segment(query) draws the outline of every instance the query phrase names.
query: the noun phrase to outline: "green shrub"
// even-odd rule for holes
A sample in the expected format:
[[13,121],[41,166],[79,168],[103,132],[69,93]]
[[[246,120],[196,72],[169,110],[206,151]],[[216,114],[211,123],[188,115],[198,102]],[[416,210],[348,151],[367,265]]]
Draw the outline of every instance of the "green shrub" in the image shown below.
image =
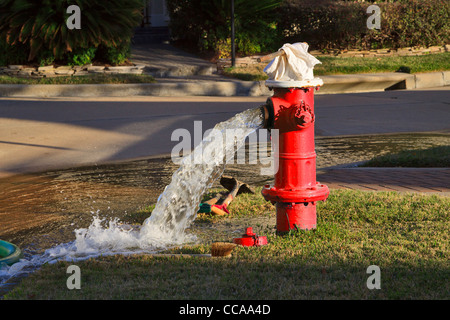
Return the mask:
[[42,50],[44,51],[40,51],[37,56],[38,64],[41,66],[47,66],[52,65],[55,61],[55,57],[52,51],[50,50]]
[[130,53],[130,51],[128,47],[127,49],[121,48],[112,47],[108,48],[108,53],[107,58],[109,63],[113,65],[120,65],[127,61],[129,57]]
[[428,0],[405,0],[397,3],[384,4],[381,17],[382,25],[382,31],[387,34],[386,44],[390,47],[399,47],[422,46],[443,45],[449,43],[450,39],[450,1]]
[[99,46],[96,55],[96,60],[109,64],[114,65],[121,65],[128,61],[130,57],[131,53],[130,46],[130,41],[126,41],[115,46],[107,46],[103,45]]
[[369,16],[366,12],[368,6],[372,4],[367,2],[350,2],[327,0],[285,0],[280,8],[280,17],[283,17],[278,22],[278,27],[281,32],[285,42],[294,42],[303,41],[307,42],[315,49],[371,49],[442,45],[450,42],[450,2],[438,0],[406,0],[377,3],[381,11],[381,30],[368,30],[366,23]]
[[[371,49],[442,45],[450,43],[450,1],[434,0],[401,0],[377,1],[376,4],[381,8],[381,30],[367,28],[367,21],[370,15],[365,10],[376,1],[303,0],[259,0],[235,0],[236,52],[245,55],[276,50],[284,43],[308,42],[311,48],[323,50],[332,49]],[[230,1],[222,0],[168,0],[167,4],[171,18],[170,25],[173,37],[193,45],[198,50],[216,51],[219,57],[230,56]]]
[[[111,47],[115,47],[125,41],[130,41],[134,28],[142,22],[142,9],[144,4],[143,0],[111,0],[107,1],[99,0],[61,0],[57,1],[41,0],[0,0],[0,37],[4,38],[9,46],[26,45],[27,61],[37,60],[38,52],[51,50],[56,60],[65,59],[70,52],[103,45]],[[70,14],[66,13],[67,8],[74,4],[79,6],[81,11],[81,29],[68,30],[66,21]]]
[[[229,0],[168,0],[167,5],[170,16],[170,23],[171,33],[175,40],[193,45],[199,51],[216,51],[219,56],[229,56],[231,44],[231,9]],[[236,52],[243,54],[250,54],[278,49],[280,39],[276,35],[276,8],[283,0],[235,0],[235,22]]]
[[22,64],[27,59],[26,46],[20,44],[12,45],[8,45],[6,39],[0,36],[0,66],[12,65],[17,64]]
[[96,50],[95,46],[90,48],[84,49],[83,48],[74,50],[70,53],[68,55],[68,65],[74,65],[81,66],[86,65],[91,63],[95,56]]
[[253,30],[248,30],[244,25],[236,34],[236,47],[239,53],[246,55],[250,55],[259,53],[266,52],[276,51],[282,44],[278,35],[277,27],[275,23],[268,23],[264,21],[254,21],[255,25]]
[[107,50],[106,58],[109,63],[113,65],[120,65],[127,61],[129,58],[131,53],[130,49],[130,45],[129,43],[126,43],[119,45],[116,47],[108,47]]

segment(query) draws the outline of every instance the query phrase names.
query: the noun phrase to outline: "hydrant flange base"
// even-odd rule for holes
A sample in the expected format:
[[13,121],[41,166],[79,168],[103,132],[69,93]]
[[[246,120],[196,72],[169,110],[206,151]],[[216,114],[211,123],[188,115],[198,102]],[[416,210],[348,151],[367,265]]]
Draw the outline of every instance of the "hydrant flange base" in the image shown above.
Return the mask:
[[266,200],[270,201],[281,202],[293,203],[306,202],[321,201],[327,199],[329,192],[329,188],[325,185],[317,183],[315,187],[307,189],[299,190],[290,190],[282,189],[271,186],[266,185],[262,190],[262,194]]

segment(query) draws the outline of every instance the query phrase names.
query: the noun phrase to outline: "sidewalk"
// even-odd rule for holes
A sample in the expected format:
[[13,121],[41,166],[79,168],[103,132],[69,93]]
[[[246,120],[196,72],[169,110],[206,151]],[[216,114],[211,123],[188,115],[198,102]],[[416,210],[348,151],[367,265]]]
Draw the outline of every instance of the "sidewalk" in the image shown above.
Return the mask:
[[179,49],[168,44],[137,44],[132,46],[132,60],[134,64],[146,66],[145,71],[156,78],[189,77],[202,75],[205,76],[213,75],[216,70],[216,65]]
[[348,189],[370,191],[390,191],[416,193],[433,193],[446,196],[450,196],[450,168],[359,168],[341,168],[317,170],[317,180],[326,185],[331,189]]

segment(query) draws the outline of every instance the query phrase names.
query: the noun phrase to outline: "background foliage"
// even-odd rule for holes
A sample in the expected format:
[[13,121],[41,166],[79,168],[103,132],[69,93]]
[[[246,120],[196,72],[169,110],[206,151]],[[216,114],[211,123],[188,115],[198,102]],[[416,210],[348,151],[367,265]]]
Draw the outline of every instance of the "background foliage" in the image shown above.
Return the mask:
[[[20,61],[36,62],[42,65],[57,60],[66,61],[73,64],[79,64],[92,61],[98,47],[114,48],[120,55],[127,51],[120,48],[129,45],[134,28],[142,22],[143,1],[139,0],[57,0],[0,0],[0,43],[2,50],[0,50],[0,62],[11,64]],[[72,14],[65,12],[70,5],[76,5],[80,7],[81,13],[81,29],[68,30],[66,20]],[[97,59],[114,60],[118,56],[110,57],[106,55],[102,57],[95,56]],[[98,50],[98,52],[112,52],[112,50]],[[13,52],[19,52],[21,56],[15,56]],[[24,54],[28,56],[24,59]]]
[[[236,0],[236,49],[239,54],[244,55],[277,50],[283,43],[292,43],[302,41],[308,42],[311,49],[325,50],[330,49],[371,49],[442,45],[450,43],[450,1],[442,0],[398,0],[376,1],[381,10],[381,30],[368,30],[366,23],[370,15],[366,11],[373,1],[316,0],[246,1]],[[229,56],[230,40],[230,27],[229,0],[167,0],[171,21],[171,31],[176,40],[195,47],[198,51],[213,50],[221,57]]]
[[[231,0],[167,0],[167,5],[170,16],[170,25],[172,36],[186,46],[190,46],[200,51],[215,51],[220,57],[229,55],[231,43]],[[282,0],[235,0],[235,11],[236,51],[243,54],[251,54],[259,52],[272,50],[279,45],[279,38],[276,31],[276,8],[281,4]]]
[[278,20],[278,27],[286,42],[306,41],[316,49],[366,49],[395,48],[417,46],[443,45],[450,42],[450,1],[434,0],[408,0],[377,2],[381,10],[381,30],[369,30],[366,25],[367,18],[371,15],[366,13],[367,7],[373,3],[364,2],[323,0],[319,1],[303,0],[285,0],[280,8],[280,15],[288,18]]
[[[450,0],[396,0],[376,1],[381,10],[381,30],[368,30],[366,23],[369,16],[365,10],[375,1],[328,0],[235,0],[236,51],[239,56],[276,51],[283,43],[308,42],[311,50],[348,49],[371,49],[442,45],[450,43]],[[0,65],[31,63],[47,65],[57,62],[72,64],[83,64],[98,60],[115,65],[125,63],[130,55],[130,42],[134,28],[142,22],[143,0],[0,0]],[[175,41],[198,52],[214,52],[217,58],[229,57],[231,49],[231,27],[230,0],[166,0],[170,18],[171,35]],[[66,12],[67,7],[74,4],[81,8],[81,30],[68,30],[65,21],[70,16]]]

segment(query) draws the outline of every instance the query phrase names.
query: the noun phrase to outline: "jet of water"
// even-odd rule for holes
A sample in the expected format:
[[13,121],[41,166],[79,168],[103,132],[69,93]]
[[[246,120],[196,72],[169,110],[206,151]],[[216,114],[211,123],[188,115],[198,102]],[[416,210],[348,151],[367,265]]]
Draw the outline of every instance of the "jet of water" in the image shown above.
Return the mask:
[[145,221],[141,230],[141,235],[144,239],[148,236],[161,232],[170,241],[184,240],[184,231],[195,218],[203,194],[223,173],[227,160],[233,159],[235,152],[245,144],[245,138],[257,129],[261,128],[263,121],[261,110],[257,108],[247,110],[238,114],[226,121],[217,124],[195,149],[190,155],[184,157],[178,170],[173,174],[171,182],[160,196],[151,216]]

